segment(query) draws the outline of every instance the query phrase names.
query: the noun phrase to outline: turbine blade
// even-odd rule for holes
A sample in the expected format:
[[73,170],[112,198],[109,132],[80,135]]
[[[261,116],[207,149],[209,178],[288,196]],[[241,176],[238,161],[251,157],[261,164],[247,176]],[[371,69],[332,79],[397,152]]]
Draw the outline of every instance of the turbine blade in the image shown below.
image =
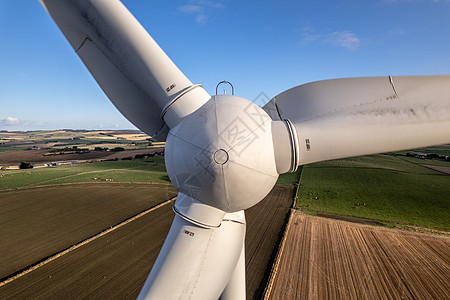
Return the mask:
[[246,288],[245,265],[245,245],[243,245],[241,253],[237,264],[232,276],[231,276],[230,280],[220,296],[219,300],[246,300]]
[[294,124],[297,131],[299,150],[299,165],[333,159],[394,151],[450,143],[450,76],[415,76],[354,78],[319,81],[299,86],[286,91],[273,98],[264,108],[273,119],[288,119]]
[[[165,123],[161,116],[162,109],[176,98],[195,87],[173,63],[120,1],[114,0],[87,0],[83,1],[65,0],[39,0],[66,37],[75,51],[108,97],[124,116],[137,127],[148,134],[153,136],[159,134],[161,139],[165,139],[167,128],[163,128]],[[194,110],[209,99],[209,95],[202,89],[195,89],[195,94],[201,94],[202,103],[189,110]],[[191,111],[188,110],[181,113],[185,115]]]
[[[191,222],[177,213],[165,242],[155,263],[137,299],[218,299],[229,282],[236,276],[236,267],[243,252],[246,225],[243,211],[231,214],[226,214],[219,227],[215,228],[207,228]],[[236,286],[235,292],[243,291],[244,295],[236,299],[245,299],[245,288],[240,290]],[[238,216],[239,222],[234,216]]]

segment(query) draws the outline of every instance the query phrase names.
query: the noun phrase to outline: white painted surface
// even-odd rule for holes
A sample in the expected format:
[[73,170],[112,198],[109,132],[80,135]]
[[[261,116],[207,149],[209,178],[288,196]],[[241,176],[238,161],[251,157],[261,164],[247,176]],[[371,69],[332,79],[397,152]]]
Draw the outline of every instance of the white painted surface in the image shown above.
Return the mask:
[[[295,125],[299,136],[300,156],[300,165],[319,161],[415,148],[439,144],[450,143],[450,76],[404,76],[402,77],[383,77],[338,79],[315,82],[293,88],[275,97],[282,118],[291,120]],[[273,100],[264,108],[269,109],[273,104]]]
[[260,107],[249,101],[239,97],[226,95],[214,97],[198,110],[186,118],[177,126],[171,130],[167,139],[165,157],[168,174],[172,182],[179,192],[211,206],[227,212],[233,212],[249,208],[263,199],[270,191],[278,178],[272,141],[271,119]]
[[228,214],[219,228],[207,229],[193,224],[176,215],[168,236],[138,299],[218,299],[227,285],[235,270],[244,246],[245,231],[246,225],[237,221],[243,218],[243,212],[238,212],[235,219],[232,214]]
[[222,293],[219,299],[222,300],[246,300],[246,283],[245,260],[245,246],[244,244],[240,255],[239,260],[233,273],[230,280]]

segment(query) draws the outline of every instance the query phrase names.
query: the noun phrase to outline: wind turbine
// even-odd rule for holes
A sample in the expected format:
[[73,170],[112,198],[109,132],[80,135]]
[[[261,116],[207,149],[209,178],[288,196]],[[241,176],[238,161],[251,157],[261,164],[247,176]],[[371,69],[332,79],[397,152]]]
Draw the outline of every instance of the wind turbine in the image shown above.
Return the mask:
[[274,186],[279,174],[295,171],[298,166],[318,161],[441,144],[450,143],[450,76],[383,77],[340,79],[315,82],[295,87],[276,96],[262,108],[247,100],[233,95],[209,95],[201,85],[191,83],[166,55],[119,0],[40,0],[105,93],[123,115],[144,132],[166,142],[165,158],[167,171],[171,181],[179,193],[174,207],[175,217],[168,236],[139,297],[151,299],[245,299],[244,241],[246,224],[244,210],[258,203]]

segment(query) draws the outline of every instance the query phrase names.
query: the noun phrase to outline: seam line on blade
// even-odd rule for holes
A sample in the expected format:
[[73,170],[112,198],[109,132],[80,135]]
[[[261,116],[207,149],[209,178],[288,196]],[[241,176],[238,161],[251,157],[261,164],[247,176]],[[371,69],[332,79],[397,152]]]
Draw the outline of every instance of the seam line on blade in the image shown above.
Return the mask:
[[209,236],[208,243],[203,256],[201,265],[193,288],[191,292],[190,299],[192,299],[192,297],[196,288],[200,278],[205,265],[206,260],[208,255],[208,251],[211,245],[211,242],[214,231],[213,229],[209,229]]

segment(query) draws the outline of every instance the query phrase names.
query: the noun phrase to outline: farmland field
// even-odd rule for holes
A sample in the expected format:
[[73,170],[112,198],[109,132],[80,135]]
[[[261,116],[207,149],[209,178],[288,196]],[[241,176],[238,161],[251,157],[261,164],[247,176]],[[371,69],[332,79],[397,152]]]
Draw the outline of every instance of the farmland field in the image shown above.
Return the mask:
[[93,149],[91,145],[98,143],[108,143],[116,145],[121,144],[125,146],[129,145],[130,147],[135,146],[147,141],[151,137],[137,130],[120,130],[116,131],[112,130],[55,130],[53,131],[0,131],[0,148],[3,151],[7,151],[18,147],[21,148],[37,147],[42,148],[51,148],[72,145],[80,147],[87,147]]
[[[448,230],[450,229],[450,176],[445,173],[423,166],[423,160],[412,158],[407,158],[390,155],[375,155],[318,163],[304,166],[299,190],[297,206],[304,211],[319,214],[325,213],[374,220],[393,226],[400,226],[404,224],[410,224]],[[445,162],[450,166],[449,162]]]
[[0,190],[10,189],[67,183],[94,182],[106,182],[110,181],[117,182],[137,182],[170,183],[165,168],[164,157],[160,156],[145,159],[133,160],[111,161],[106,161],[94,163],[66,165],[62,166],[33,169],[0,171],[3,175],[0,179]]
[[[172,204],[164,202],[176,194],[167,176],[163,157],[156,156],[145,159],[109,161],[44,168],[0,171],[0,275],[0,279],[7,278],[66,249],[67,253],[4,285],[0,284],[0,299],[42,299],[101,298],[134,299],[148,274],[173,220]],[[283,273],[295,272],[290,279],[276,279],[275,288],[292,295],[305,295],[305,285],[316,296],[318,287],[312,285],[317,281],[325,290],[325,297],[351,298],[351,292],[341,292],[340,284],[357,292],[357,298],[364,298],[367,294],[362,288],[367,284],[373,293],[395,297],[399,283],[406,296],[412,298],[418,295],[436,296],[428,290],[433,286],[425,276],[439,283],[450,276],[448,236],[437,236],[435,244],[432,235],[422,235],[376,227],[367,227],[303,215],[297,216],[291,228],[283,257],[289,269]],[[340,218],[347,218],[400,227],[413,225],[427,226],[447,233],[450,228],[450,177],[446,172],[450,163],[442,160],[423,160],[412,157],[388,155],[376,155],[312,164],[303,167],[297,205],[303,212]],[[293,196],[293,182],[298,181],[299,173],[280,175],[277,186],[262,202],[246,211],[247,225],[246,253],[247,299],[259,299],[262,294]],[[423,276],[410,268],[401,268],[402,264],[415,264],[424,270],[430,270],[439,265],[445,268]],[[161,203],[165,204],[125,224],[121,222]],[[328,272],[336,277],[335,281],[326,281],[319,273]],[[125,159],[131,152],[123,151],[113,154]],[[412,276],[417,287],[411,287],[405,278]],[[367,277],[375,270],[381,272],[382,277]],[[353,248],[359,252],[354,257],[347,254]],[[354,260],[366,262],[367,267],[361,267]],[[449,286],[444,284],[447,290],[440,290],[445,297]],[[309,260],[315,262],[314,266],[306,264]],[[395,254],[403,257],[390,260]],[[292,227],[299,234],[293,236]],[[85,244],[79,243],[93,237]],[[297,291],[288,290],[297,286]]]
[[[102,131],[70,130],[58,130],[56,131],[36,131],[16,132],[0,131],[0,167],[5,167],[9,165],[16,165],[25,162],[41,163],[46,162],[70,160],[94,160],[104,158],[114,158],[122,155],[112,150],[118,147],[122,150],[147,150],[152,153],[157,147],[159,152],[165,144],[163,143],[150,142],[150,137],[142,132],[135,130],[121,130],[117,131],[109,130]],[[124,151],[129,156],[134,155],[131,151]],[[150,143],[156,146],[150,148]]]
[[[170,203],[137,219],[68,253],[5,285],[0,287],[0,299],[24,299],[28,298],[41,299],[105,298],[126,299],[135,299],[151,268],[168,231],[174,215]],[[277,186],[261,203],[246,212],[247,223],[246,262],[248,299],[252,299],[254,295],[261,295],[270,266],[270,259],[276,246],[285,216],[292,202],[293,190],[287,187]],[[48,234],[56,239],[60,236],[68,245],[92,234],[90,226],[99,225],[94,231],[106,227],[147,206],[142,203],[145,199],[130,202],[129,198],[140,198],[130,192],[135,188],[145,190],[141,185],[118,185],[114,193],[117,204],[110,203],[106,211],[102,211],[103,204],[94,205],[98,201],[102,201],[104,195],[94,195],[71,214],[72,210],[68,210],[64,219],[71,219],[74,223],[79,218],[79,225],[73,229],[79,238],[64,235],[66,228]],[[10,245],[18,255],[33,249],[33,245],[23,249],[16,243],[24,241],[18,236]],[[42,200],[49,208],[58,209],[68,206],[55,200]],[[40,242],[41,232],[35,232],[28,237],[38,244],[45,244],[45,240]],[[9,265],[10,270],[22,267],[25,263],[13,267],[7,259],[1,256],[1,265]],[[159,199],[172,195],[170,192],[166,194],[163,187]],[[9,211],[11,220],[19,211]],[[85,211],[91,207],[87,202],[93,204],[94,212]],[[128,214],[121,212],[125,205],[128,209]],[[151,205],[159,201],[155,199],[147,204]],[[148,200],[149,194],[141,195]],[[75,184],[67,188],[78,188]],[[47,211],[39,205],[41,211]],[[137,190],[136,195],[143,194]],[[105,218],[113,219],[106,222]],[[50,246],[43,245],[42,249]],[[65,248],[65,244],[58,248]],[[50,189],[46,186],[43,190]],[[40,189],[29,189],[35,191]],[[107,216],[111,213],[112,217]]]
[[291,220],[283,253],[268,299],[450,299],[450,237],[364,225],[305,215],[297,211]]
[[109,151],[92,151],[80,154],[73,151],[56,155],[48,155],[48,150],[13,150],[0,152],[0,166],[17,165],[21,162],[29,162],[39,164],[61,161],[73,160],[86,161],[113,160],[112,159],[128,157],[133,157],[137,154],[141,154],[158,152],[164,149],[162,146],[153,146],[151,147],[147,147],[143,149],[122,151],[117,152]]
[[1,287],[0,294],[1,299],[91,299],[135,299],[146,278],[167,234],[174,215],[170,204],[164,206],[146,215],[63,256]]
[[409,151],[402,151],[398,152],[401,153],[405,154],[409,152],[415,154],[428,154],[433,153],[441,155],[450,155],[450,144],[445,145],[435,146],[425,148],[417,149]]
[[294,188],[287,186],[276,186],[266,198],[262,202],[246,211],[247,226],[246,241],[246,262],[247,276],[246,280],[247,286],[247,299],[260,299],[264,290],[278,245],[280,239],[282,235],[281,229],[283,228],[289,209],[292,205],[294,193]]
[[170,185],[146,184],[125,184],[117,185],[105,183],[101,184],[68,185],[0,192],[0,255],[1,259],[0,278],[4,277],[87,238],[140,212],[175,196],[177,191]]

